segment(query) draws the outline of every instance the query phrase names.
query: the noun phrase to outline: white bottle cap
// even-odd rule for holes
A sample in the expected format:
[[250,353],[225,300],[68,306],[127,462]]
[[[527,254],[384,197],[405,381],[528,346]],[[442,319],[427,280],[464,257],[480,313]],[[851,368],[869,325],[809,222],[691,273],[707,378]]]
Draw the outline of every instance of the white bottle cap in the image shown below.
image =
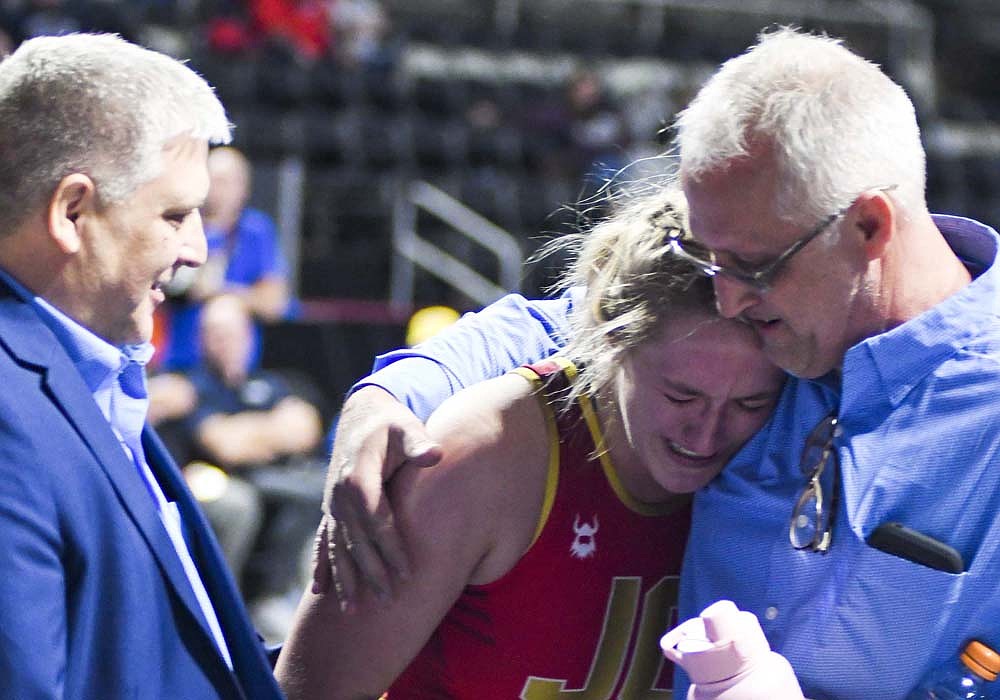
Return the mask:
[[740,611],[732,601],[722,600],[707,607],[699,617],[686,621],[663,636],[661,646],[665,655],[685,670],[693,683],[700,684],[711,683],[734,676],[749,666],[754,659],[771,651],[754,613]]

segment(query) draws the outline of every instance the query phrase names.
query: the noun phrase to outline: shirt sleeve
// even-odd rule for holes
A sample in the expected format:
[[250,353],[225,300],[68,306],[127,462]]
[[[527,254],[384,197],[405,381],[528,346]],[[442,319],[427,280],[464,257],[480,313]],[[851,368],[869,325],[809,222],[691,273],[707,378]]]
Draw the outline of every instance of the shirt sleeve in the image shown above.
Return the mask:
[[379,386],[395,396],[424,421],[442,401],[459,390],[476,382],[501,375],[522,364],[543,359],[565,346],[568,338],[570,316],[583,291],[573,288],[557,299],[529,300],[518,294],[511,294],[475,313],[466,314],[456,323],[425,342],[411,348],[396,350],[376,357],[372,374],[355,384],[352,391],[367,385]]
[[270,216],[259,210],[247,208],[243,213],[238,224],[236,244],[228,261],[225,277],[227,283],[234,286],[251,286],[263,279],[273,277],[287,278],[288,266],[280,247],[277,228]]
[[271,277],[286,277],[288,273],[288,265],[279,242],[279,235],[274,220],[267,216],[262,214],[259,224],[260,228],[258,242],[261,257],[260,278]]

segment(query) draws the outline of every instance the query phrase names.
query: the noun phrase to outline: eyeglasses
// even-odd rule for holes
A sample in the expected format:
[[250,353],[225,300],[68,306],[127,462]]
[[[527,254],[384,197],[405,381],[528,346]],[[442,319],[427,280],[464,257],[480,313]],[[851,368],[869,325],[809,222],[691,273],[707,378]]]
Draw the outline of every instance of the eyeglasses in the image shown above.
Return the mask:
[[[831,225],[848,212],[858,198],[855,198],[852,202],[824,219],[816,227],[794,242],[779,255],[770,262],[756,266],[752,269],[747,266],[739,267],[726,267],[716,264],[713,259],[704,259],[690,253],[683,248],[681,241],[681,232],[677,229],[668,231],[669,247],[674,254],[694,265],[702,275],[712,277],[719,275],[724,275],[750,287],[760,294],[770,291],[776,278],[786,263],[813,240],[829,229]],[[870,188],[885,192],[895,189],[897,184],[875,188]]]
[[[808,477],[808,482],[799,495],[793,509],[789,526],[789,539],[795,549],[823,553],[827,553],[831,545],[833,528],[839,501],[839,458],[832,441],[841,434],[837,416],[830,413],[808,435],[800,460],[800,471]],[[824,496],[822,477],[828,464],[831,468],[831,481],[829,505],[824,505]]]

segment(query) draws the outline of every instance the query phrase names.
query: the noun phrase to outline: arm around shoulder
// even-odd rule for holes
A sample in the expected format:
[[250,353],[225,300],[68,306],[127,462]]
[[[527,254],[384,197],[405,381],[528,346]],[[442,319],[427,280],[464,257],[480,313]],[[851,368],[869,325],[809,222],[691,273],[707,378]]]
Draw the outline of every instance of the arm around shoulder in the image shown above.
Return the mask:
[[336,432],[324,500],[325,518],[320,535],[335,544],[354,543],[349,554],[337,554],[337,549],[320,548],[314,571],[315,589],[327,590],[333,581],[345,604],[350,605],[355,592],[362,584],[387,593],[392,574],[406,575],[409,559],[397,532],[390,509],[382,491],[382,483],[404,463],[435,464],[441,450],[427,438],[421,422],[448,396],[480,380],[496,377],[521,364],[551,355],[566,343],[569,322],[579,290],[570,290],[558,299],[531,301],[513,293],[475,314],[468,314],[423,344],[377,357],[374,374],[358,383],[346,403]]
[[567,343],[570,320],[576,295],[572,290],[555,299],[529,300],[518,294],[510,294],[477,312],[466,314],[458,321],[419,345],[386,353],[376,358],[373,375],[362,381],[379,385],[424,419],[448,396],[479,381],[500,376],[522,364],[539,360],[556,352]]
[[[517,453],[523,450],[518,436],[496,405],[486,403],[489,398],[476,390],[456,396],[428,423],[433,435],[443,442],[447,456],[436,468],[406,467],[393,478],[388,492],[414,562],[410,577],[397,585],[392,599],[382,600],[368,590],[359,595],[354,613],[343,613],[334,595],[305,594],[277,668],[278,678],[290,699],[378,697],[419,652],[467,584],[478,576],[482,563],[495,557],[495,542],[523,538],[508,530],[513,519],[494,515],[513,499],[507,491],[524,486],[505,477],[502,461],[510,457],[502,447],[507,444]],[[529,541],[534,522],[526,525]]]

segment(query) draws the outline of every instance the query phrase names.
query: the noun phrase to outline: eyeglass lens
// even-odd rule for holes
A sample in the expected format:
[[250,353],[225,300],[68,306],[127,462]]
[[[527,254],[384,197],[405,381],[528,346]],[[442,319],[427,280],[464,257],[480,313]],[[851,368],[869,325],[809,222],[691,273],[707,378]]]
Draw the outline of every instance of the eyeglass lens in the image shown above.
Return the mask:
[[[837,505],[836,493],[838,476],[836,466],[837,456],[832,442],[838,431],[838,420],[832,415],[827,417],[816,426],[807,438],[800,462],[800,470],[810,478],[796,501],[789,526],[789,537],[793,548],[825,552],[831,543],[832,523]],[[824,494],[821,480],[826,467],[832,463],[831,499],[829,505],[824,504]]]

